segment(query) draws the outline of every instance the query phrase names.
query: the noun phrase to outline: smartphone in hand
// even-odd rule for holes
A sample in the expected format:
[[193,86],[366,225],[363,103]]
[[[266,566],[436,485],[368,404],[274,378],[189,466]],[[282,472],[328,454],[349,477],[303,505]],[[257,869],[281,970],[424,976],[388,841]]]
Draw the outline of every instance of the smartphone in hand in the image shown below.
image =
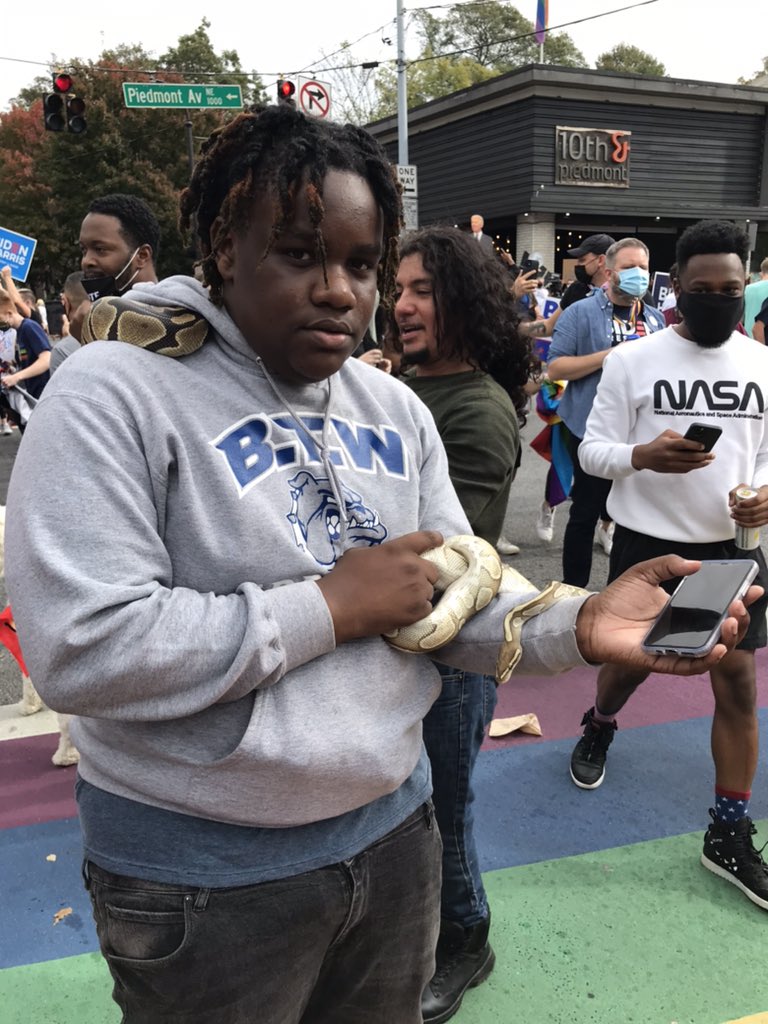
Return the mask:
[[757,562],[749,559],[703,561],[699,571],[683,578],[652,626],[642,644],[643,652],[650,654],[677,654],[689,657],[699,657],[708,654],[718,641],[722,624],[733,601],[744,596],[758,572]]
[[722,429],[718,427],[701,423],[692,423],[684,435],[685,439],[692,440],[704,444],[704,452],[710,452],[713,448],[722,433]]

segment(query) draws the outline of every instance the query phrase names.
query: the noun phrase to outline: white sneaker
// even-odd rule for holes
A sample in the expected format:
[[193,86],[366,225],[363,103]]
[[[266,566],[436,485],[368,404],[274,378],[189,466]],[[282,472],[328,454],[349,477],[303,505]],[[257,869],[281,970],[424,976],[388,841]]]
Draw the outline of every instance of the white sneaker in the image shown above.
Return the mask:
[[11,427],[6,422],[3,426],[2,430],[2,434],[5,435],[11,435],[13,431]]
[[497,542],[496,547],[497,550],[501,555],[508,556],[516,555],[520,553],[520,548],[510,541],[502,536]]
[[542,540],[549,543],[553,538],[553,526],[555,514],[555,508],[550,506],[545,500],[541,506],[535,527],[538,537]]
[[596,538],[597,542],[603,549],[606,555],[610,556],[612,550],[615,522],[610,522],[606,529],[599,521],[596,532]]

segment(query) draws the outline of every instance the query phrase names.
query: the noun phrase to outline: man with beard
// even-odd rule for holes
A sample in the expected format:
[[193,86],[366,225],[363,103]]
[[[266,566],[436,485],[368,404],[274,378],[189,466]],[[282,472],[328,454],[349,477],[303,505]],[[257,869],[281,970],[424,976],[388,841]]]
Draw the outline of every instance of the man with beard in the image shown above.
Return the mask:
[[112,194],[92,200],[80,229],[81,268],[83,272],[83,285],[91,300],[105,296],[122,294],[136,283],[157,283],[156,262],[159,252],[160,230],[156,217],[147,204],[136,196],[124,194]]
[[[606,363],[579,455],[586,472],[614,482],[607,506],[617,525],[610,564],[610,580],[644,559],[671,552],[693,559],[754,559],[759,565],[758,583],[766,584],[766,564],[760,547],[745,552],[734,544],[734,526],[757,528],[768,523],[768,430],[764,413],[768,387],[768,351],[735,330],[743,314],[744,268],[749,246],[746,234],[729,222],[703,221],[687,229],[677,243],[678,276],[674,283],[682,321],[646,340],[621,345]],[[747,810],[758,753],[754,651],[766,646],[765,597],[753,606],[750,628],[741,643],[709,672],[715,703],[711,748],[715,765],[715,797],[701,861],[707,869],[739,887],[757,905],[768,910],[768,869],[750,839],[756,832]],[[573,782],[582,789],[596,789],[604,780],[606,753],[616,730],[615,716],[648,673],[605,664],[599,671],[595,704],[583,715],[584,734],[573,752],[570,771]],[[690,425],[702,421],[723,428],[714,453],[704,452],[704,445],[683,436]],[[747,485],[758,494],[736,504],[736,490]]]
[[[447,454],[449,476],[474,533],[493,545],[499,540],[520,448],[516,405],[525,400],[523,388],[535,368],[530,347],[517,328],[516,302],[501,264],[489,262],[472,239],[453,227],[432,227],[408,235],[401,246],[396,285],[395,318],[402,342],[404,362],[416,368],[406,381],[431,412]],[[482,983],[493,969],[495,957],[489,941],[490,912],[482,880],[474,835],[472,772],[496,704],[495,678],[440,663],[441,693],[424,719],[424,739],[432,769],[434,806],[443,844],[440,934],[436,952],[436,970],[423,995],[422,1014],[426,1024],[446,1021],[458,1011],[466,988]]]
[[[551,380],[564,380],[569,382],[560,403],[559,414],[570,433],[569,443],[574,473],[568,522],[563,542],[563,581],[583,588],[589,584],[595,529],[604,512],[607,497],[611,483],[589,475],[581,464],[579,451],[605,360],[617,345],[629,339],[645,336],[666,326],[660,311],[642,302],[649,283],[649,252],[644,243],[634,238],[624,238],[610,247],[605,257],[608,276],[606,289],[598,288],[589,296],[566,309],[557,322],[548,356],[548,374]],[[609,554],[612,541],[612,526],[601,522],[597,535],[602,548]]]

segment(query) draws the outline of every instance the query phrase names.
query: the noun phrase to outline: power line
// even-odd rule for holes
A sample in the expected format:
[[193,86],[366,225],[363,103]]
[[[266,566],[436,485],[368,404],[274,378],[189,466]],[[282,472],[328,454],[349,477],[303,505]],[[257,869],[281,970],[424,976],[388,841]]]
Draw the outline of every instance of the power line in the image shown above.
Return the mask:
[[[96,65],[85,65],[75,62],[59,62],[28,60],[0,55],[0,61],[23,63],[50,69],[55,66],[58,70],[97,71],[118,74],[141,74],[153,77],[171,74],[178,74],[186,76],[207,77],[236,76],[252,81],[300,75],[303,71],[261,72],[229,69],[224,71],[214,72],[191,69],[181,71],[171,68],[119,68]],[[656,3],[659,0],[640,0],[634,4],[548,27],[546,31],[551,32]],[[468,47],[460,49],[413,59],[407,62],[409,66],[428,61],[471,53],[477,47]],[[486,47],[515,42],[534,37],[534,31],[487,42]],[[438,5],[410,10],[425,10],[449,7],[453,8],[493,2],[497,0],[471,0],[467,3]],[[393,23],[389,21],[382,26],[367,33],[354,43],[348,44],[320,60],[327,60]],[[356,64],[340,65],[321,68],[327,72],[369,67],[372,62],[361,62]],[[375,63],[379,65],[396,64],[396,57]]]

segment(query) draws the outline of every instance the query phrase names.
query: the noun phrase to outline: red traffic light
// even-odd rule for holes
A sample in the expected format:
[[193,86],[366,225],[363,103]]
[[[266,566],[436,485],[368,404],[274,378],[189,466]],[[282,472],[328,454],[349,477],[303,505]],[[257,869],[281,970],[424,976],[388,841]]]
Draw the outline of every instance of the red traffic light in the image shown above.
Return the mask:
[[53,88],[56,93],[65,93],[70,91],[73,87],[73,80],[71,76],[65,73],[56,73],[53,77]]
[[286,100],[292,98],[296,91],[296,87],[294,81],[281,79],[277,83],[277,94],[279,100]]

